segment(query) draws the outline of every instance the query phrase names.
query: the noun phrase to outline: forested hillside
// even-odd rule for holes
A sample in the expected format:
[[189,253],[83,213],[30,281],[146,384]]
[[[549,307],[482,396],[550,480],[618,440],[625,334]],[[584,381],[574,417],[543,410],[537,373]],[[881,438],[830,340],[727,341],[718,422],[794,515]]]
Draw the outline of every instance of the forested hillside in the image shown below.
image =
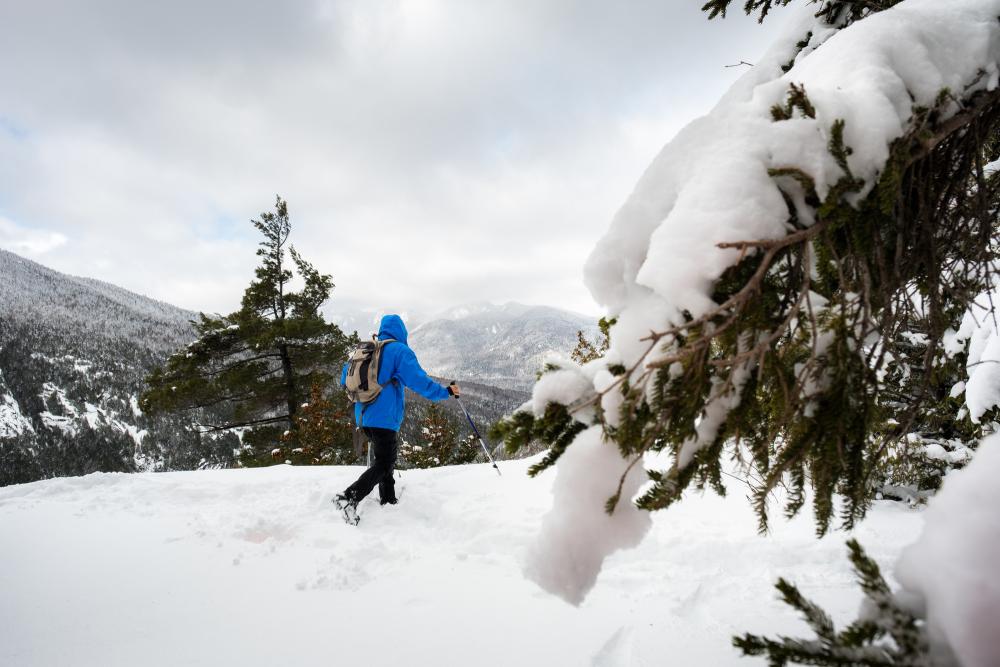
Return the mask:
[[147,417],[136,403],[150,368],[171,351],[184,346],[192,337],[190,320],[195,314],[99,281],[64,275],[11,253],[0,250],[0,485],[56,476],[82,474],[97,471],[125,471],[191,468],[229,463],[238,440],[235,436],[200,437],[181,417]]

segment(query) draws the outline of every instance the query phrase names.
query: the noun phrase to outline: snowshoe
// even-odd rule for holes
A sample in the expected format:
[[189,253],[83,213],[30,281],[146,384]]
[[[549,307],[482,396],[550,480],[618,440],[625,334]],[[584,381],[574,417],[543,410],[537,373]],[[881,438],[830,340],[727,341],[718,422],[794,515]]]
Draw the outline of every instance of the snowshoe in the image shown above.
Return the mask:
[[360,518],[357,509],[357,502],[354,500],[342,494],[337,494],[333,500],[334,505],[342,512],[345,523],[352,525],[358,525]]

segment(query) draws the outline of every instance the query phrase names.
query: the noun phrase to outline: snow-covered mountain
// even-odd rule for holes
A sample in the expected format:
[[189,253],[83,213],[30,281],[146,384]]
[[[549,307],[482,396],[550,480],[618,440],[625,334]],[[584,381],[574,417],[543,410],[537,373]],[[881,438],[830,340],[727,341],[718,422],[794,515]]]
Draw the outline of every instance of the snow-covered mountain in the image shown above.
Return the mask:
[[529,390],[548,355],[556,352],[567,356],[577,344],[577,332],[582,330],[592,341],[599,334],[595,318],[547,306],[534,306],[510,302],[501,306],[485,303],[457,307],[443,312],[412,330],[409,343],[427,370],[439,376],[461,380],[471,380],[499,387]]
[[68,352],[83,355],[103,352],[109,340],[143,341],[143,349],[150,355],[158,356],[176,349],[178,343],[190,341],[192,335],[189,320],[196,317],[195,313],[146,297],[98,280],[69,276],[7,251],[0,250],[0,315],[5,323],[22,327],[34,338],[57,338]]
[[222,438],[198,438],[181,418],[143,415],[137,400],[150,369],[195,337],[190,321],[196,314],[131,292],[108,283],[66,275],[0,249],[0,485],[59,475],[81,474],[96,471],[124,471],[194,467],[213,456],[216,447],[233,447]]

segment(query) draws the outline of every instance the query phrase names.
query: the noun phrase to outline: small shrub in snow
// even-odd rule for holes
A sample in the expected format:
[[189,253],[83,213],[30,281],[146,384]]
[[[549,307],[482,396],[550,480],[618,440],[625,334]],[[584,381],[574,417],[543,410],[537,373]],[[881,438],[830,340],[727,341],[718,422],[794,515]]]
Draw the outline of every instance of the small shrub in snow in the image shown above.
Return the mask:
[[420,444],[404,442],[400,454],[406,466],[416,468],[428,468],[443,465],[454,465],[472,462],[477,456],[476,444],[468,439],[459,439],[457,428],[445,411],[437,404],[429,403],[423,407],[423,414],[420,420]]
[[359,461],[354,446],[353,404],[348,401],[345,394],[337,389],[332,396],[327,396],[322,385],[317,382],[312,385],[310,399],[294,417],[294,429],[285,432],[280,439],[281,445],[281,459],[287,459],[292,465],[349,465]]

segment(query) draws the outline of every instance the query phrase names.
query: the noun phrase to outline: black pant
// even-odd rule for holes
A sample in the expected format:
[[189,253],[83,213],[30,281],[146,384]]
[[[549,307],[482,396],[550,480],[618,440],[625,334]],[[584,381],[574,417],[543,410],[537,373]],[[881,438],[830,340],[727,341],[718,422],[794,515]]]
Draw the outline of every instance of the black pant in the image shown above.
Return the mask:
[[369,440],[373,449],[373,464],[343,494],[359,503],[364,498],[378,485],[381,503],[395,503],[396,499],[393,474],[398,452],[397,432],[391,429],[364,427],[363,431]]

